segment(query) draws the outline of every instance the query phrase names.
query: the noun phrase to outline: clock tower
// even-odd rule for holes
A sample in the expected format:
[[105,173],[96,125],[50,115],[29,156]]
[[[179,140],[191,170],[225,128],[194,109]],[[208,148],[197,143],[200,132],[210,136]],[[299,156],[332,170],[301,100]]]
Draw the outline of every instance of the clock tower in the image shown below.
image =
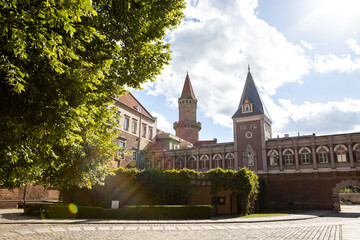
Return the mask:
[[251,170],[257,172],[267,172],[266,155],[266,147],[265,143],[271,136],[271,120],[257,89],[250,71],[250,67],[249,66],[247,76],[238,108],[234,115],[232,116],[234,133],[235,160],[235,169],[247,167]]

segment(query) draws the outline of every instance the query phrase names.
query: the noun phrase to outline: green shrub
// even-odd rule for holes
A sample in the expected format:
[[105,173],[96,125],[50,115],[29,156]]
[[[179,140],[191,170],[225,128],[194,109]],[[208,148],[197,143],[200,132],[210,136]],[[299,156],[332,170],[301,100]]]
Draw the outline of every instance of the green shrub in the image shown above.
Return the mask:
[[41,204],[37,203],[39,204],[25,204],[24,207],[24,215],[31,216],[41,216],[41,213],[44,206],[48,206],[51,204]]
[[103,209],[99,207],[94,207],[80,206],[77,213],[71,213],[68,206],[43,206],[43,216],[47,218],[79,219],[150,219],[206,219],[211,218],[212,208],[210,205],[134,205],[132,206],[125,206],[119,209]]
[[72,212],[70,211],[68,206],[45,206],[44,209],[44,216],[47,218],[54,218],[75,219],[88,219],[101,218],[103,209],[99,207],[78,206],[77,211],[78,212]]

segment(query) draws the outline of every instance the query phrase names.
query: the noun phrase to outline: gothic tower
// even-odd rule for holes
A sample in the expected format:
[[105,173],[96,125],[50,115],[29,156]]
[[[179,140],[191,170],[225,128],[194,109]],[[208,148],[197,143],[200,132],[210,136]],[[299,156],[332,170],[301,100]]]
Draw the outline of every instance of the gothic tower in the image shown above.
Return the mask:
[[201,123],[196,121],[197,104],[197,100],[194,94],[190,79],[187,73],[185,80],[184,86],[180,98],[178,99],[179,109],[179,121],[174,123],[174,128],[176,132],[176,136],[177,136],[192,143],[198,142],[199,138],[199,132],[201,129]]
[[232,118],[233,120],[234,137],[235,157],[235,167],[247,167],[251,170],[259,172],[267,172],[266,155],[266,147],[265,143],[271,136],[271,119],[262,101],[257,88],[250,72],[250,67],[249,67],[247,76],[241,98],[239,106]]

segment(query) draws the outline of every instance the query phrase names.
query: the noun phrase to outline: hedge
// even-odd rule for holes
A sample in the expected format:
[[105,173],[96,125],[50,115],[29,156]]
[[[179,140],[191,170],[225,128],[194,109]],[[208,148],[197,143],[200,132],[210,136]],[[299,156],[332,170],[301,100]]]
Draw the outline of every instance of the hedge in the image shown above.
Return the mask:
[[209,205],[147,205],[125,206],[119,209],[105,209],[98,207],[79,206],[76,213],[71,213],[68,206],[52,205],[52,206],[41,204],[34,206],[36,204],[27,204],[24,213],[25,215],[40,216],[42,213],[42,217],[49,218],[78,219],[142,219],[146,220],[151,219],[206,219],[211,218],[212,212],[212,207]]

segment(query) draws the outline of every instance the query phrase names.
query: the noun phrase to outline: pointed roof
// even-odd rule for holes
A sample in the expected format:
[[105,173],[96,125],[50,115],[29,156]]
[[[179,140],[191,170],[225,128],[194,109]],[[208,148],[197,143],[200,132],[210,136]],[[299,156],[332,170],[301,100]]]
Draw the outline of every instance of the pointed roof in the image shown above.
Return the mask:
[[[267,111],[259,94],[259,93],[252,76],[250,72],[250,68],[249,66],[247,76],[242,94],[239,105],[238,109],[232,117],[232,118],[236,118],[257,115],[262,114],[266,115],[270,120],[270,116]],[[253,108],[251,112],[249,112],[243,113],[242,109],[242,105],[243,105],[246,99],[248,99],[252,104]]]
[[123,104],[130,108],[139,112],[143,115],[151,119],[153,119],[153,117],[143,106],[130,92],[125,93],[127,94],[121,96],[117,98],[118,101]]
[[185,80],[185,81],[180,99],[192,99],[196,100],[196,99],[191,83],[188,73],[187,74]]

